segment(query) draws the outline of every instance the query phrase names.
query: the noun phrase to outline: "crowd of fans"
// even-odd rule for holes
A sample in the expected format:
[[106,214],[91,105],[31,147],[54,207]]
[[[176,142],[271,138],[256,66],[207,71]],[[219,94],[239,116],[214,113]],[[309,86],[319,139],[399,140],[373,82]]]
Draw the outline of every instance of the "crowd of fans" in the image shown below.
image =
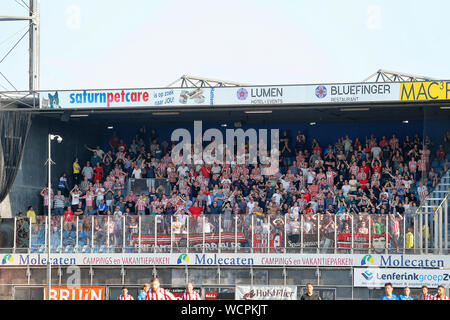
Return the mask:
[[[321,231],[338,229],[342,232],[349,232],[350,222],[346,216],[362,214],[353,224],[354,233],[369,233],[368,215],[373,215],[372,234],[384,234],[384,216],[390,216],[390,228],[398,235],[404,218],[407,232],[411,233],[412,215],[420,204],[439,181],[440,177],[449,167],[450,131],[446,133],[443,143],[435,145],[428,136],[422,138],[418,134],[399,138],[394,134],[377,139],[373,134],[364,138],[338,137],[334,145],[322,146],[315,137],[309,145],[304,133],[298,131],[294,139],[285,129],[281,132],[279,148],[279,159],[279,169],[271,175],[262,175],[263,164],[239,164],[235,162],[191,165],[186,163],[174,164],[171,158],[171,151],[175,144],[161,139],[154,128],[149,132],[142,126],[131,141],[126,142],[115,131],[109,140],[107,149],[86,147],[92,154],[91,159],[74,159],[71,175],[63,173],[51,198],[53,215],[64,216],[64,228],[68,233],[74,230],[74,217],[82,218],[89,215],[118,217],[139,215],[172,216],[172,223],[158,223],[158,231],[167,234],[170,228],[176,233],[185,232],[187,215],[196,222],[198,216],[221,215],[223,219],[223,231],[230,231],[233,216],[257,216],[261,230],[287,227],[292,241],[297,241],[301,226],[299,222],[301,215],[305,216],[303,227],[305,233],[316,232],[318,217]],[[162,182],[147,193],[135,194],[127,188],[128,179],[155,178]],[[45,187],[41,192],[45,215],[49,204],[48,191]],[[217,223],[210,219],[207,233],[218,229]],[[36,222],[36,213],[30,207],[26,215],[31,217],[31,222]],[[244,219],[240,227],[240,231],[251,226]],[[335,226],[334,214],[339,216],[339,224]],[[243,147],[248,154],[249,145]]]

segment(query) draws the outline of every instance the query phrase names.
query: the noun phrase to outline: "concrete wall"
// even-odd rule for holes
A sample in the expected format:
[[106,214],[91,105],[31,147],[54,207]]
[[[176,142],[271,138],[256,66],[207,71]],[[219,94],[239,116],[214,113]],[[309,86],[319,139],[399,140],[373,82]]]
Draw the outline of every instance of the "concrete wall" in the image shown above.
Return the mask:
[[52,166],[52,184],[54,189],[57,185],[60,175],[64,171],[71,177],[73,159],[76,157],[83,159],[91,157],[91,153],[82,146],[86,143],[102,145],[104,139],[103,132],[103,128],[99,128],[95,123],[83,122],[83,124],[78,120],[71,120],[68,122],[63,122],[58,118],[53,119],[40,116],[34,116],[28,139],[26,144],[22,162],[12,189],[9,195],[9,199],[5,199],[0,205],[0,217],[10,217],[16,215],[20,210],[25,214],[28,206],[32,205],[37,214],[41,214],[43,210],[42,198],[39,194],[42,189],[47,183],[47,173],[48,168],[45,164],[48,156],[48,133],[62,135],[63,141],[60,145],[55,141],[52,142],[52,159],[56,164]]

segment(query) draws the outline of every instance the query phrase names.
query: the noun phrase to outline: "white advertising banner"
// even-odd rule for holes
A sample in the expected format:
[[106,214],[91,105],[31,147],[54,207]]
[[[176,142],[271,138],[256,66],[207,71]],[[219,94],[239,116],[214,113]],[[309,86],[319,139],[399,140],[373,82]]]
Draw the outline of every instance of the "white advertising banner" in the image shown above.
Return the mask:
[[173,89],[170,88],[166,89],[130,89],[92,90],[54,91],[40,92],[40,108],[54,109],[101,108],[130,107],[148,107],[198,105],[211,105],[210,96],[211,88],[191,88]]
[[400,101],[400,83],[351,83],[348,84],[299,85],[279,86],[237,87],[213,88],[211,95],[214,105],[271,105],[294,104],[346,103],[355,103],[379,101]]
[[[51,264],[56,265],[141,265],[192,265],[201,266],[218,265],[241,266],[283,266],[314,267],[318,266],[333,267],[370,267],[415,268],[450,268],[450,255],[407,255],[333,254],[313,254],[249,253],[172,253],[90,253],[56,254],[52,253],[50,259]],[[47,254],[31,253],[33,254],[5,254],[1,259],[1,266],[42,266],[47,264]]]
[[297,300],[297,286],[262,286],[256,285],[254,286],[236,286],[235,295],[235,300]]
[[393,287],[403,287],[408,286],[414,288],[419,288],[425,285],[432,287],[436,287],[439,285],[446,287],[450,286],[450,274],[449,270],[434,269],[400,268],[354,268],[354,287],[366,287],[381,288],[387,283],[392,283]]
[[369,102],[391,101],[400,101],[400,83],[351,83],[345,84],[294,85],[276,86],[226,87],[182,88],[151,89],[122,89],[88,90],[57,90],[40,92],[40,107],[50,109],[67,109],[132,107],[193,106],[217,106],[240,105],[275,105],[341,103],[345,104]]

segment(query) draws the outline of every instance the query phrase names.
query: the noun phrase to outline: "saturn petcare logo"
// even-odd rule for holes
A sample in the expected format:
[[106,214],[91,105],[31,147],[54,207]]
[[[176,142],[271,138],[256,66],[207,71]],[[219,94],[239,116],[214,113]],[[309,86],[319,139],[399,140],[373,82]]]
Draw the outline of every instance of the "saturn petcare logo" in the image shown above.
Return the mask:
[[244,100],[246,99],[248,95],[248,91],[244,88],[240,88],[237,92],[237,98],[240,100]]
[[8,254],[4,256],[2,260],[2,265],[4,265],[8,263],[12,263],[14,262],[13,258],[11,254]]
[[183,261],[187,263],[190,261],[189,258],[190,257],[186,254],[182,254],[178,257],[177,264],[182,264],[183,262]]
[[323,98],[327,95],[327,91],[326,87],[321,85],[316,88],[315,93],[318,98]]

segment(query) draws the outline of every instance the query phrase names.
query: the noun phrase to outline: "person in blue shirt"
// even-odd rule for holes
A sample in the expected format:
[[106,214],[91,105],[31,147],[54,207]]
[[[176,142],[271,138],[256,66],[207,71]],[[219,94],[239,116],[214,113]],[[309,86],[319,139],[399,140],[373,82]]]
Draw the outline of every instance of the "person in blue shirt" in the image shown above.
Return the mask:
[[413,300],[413,299],[410,295],[410,289],[407,285],[404,289],[404,295],[399,295],[399,300]]
[[393,291],[393,287],[391,283],[386,283],[385,286],[385,294],[382,298],[381,300],[398,300],[398,297],[392,293]]
[[140,291],[137,297],[137,300],[146,300],[146,297],[149,290],[150,286],[149,284],[144,284],[143,288],[144,289]]

